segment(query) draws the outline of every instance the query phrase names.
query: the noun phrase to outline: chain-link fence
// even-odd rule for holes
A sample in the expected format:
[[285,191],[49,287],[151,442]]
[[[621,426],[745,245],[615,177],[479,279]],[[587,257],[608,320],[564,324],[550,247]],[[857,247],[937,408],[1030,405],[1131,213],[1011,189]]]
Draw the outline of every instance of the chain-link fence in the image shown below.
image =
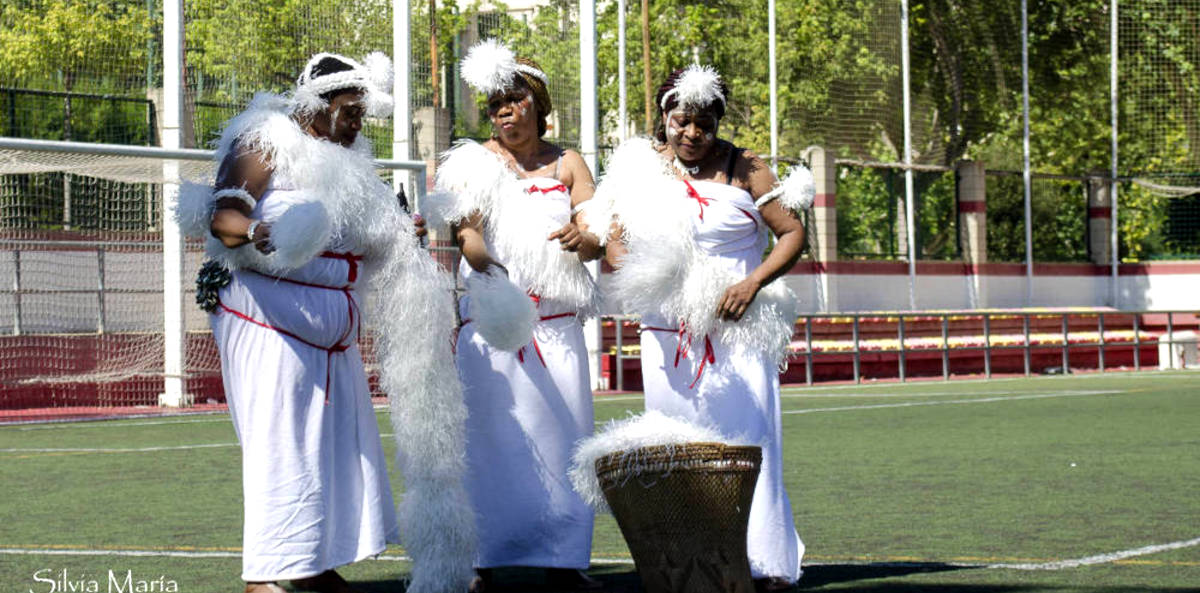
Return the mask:
[[[900,2],[725,0],[648,0],[644,24],[640,2],[605,2],[597,8],[597,62],[601,157],[624,136],[650,132],[658,116],[650,98],[667,73],[693,62],[714,64],[733,88],[721,136],[768,156],[772,148],[768,12],[773,6],[777,20],[777,158],[790,163],[810,145],[822,145],[843,161],[839,187],[839,254],[851,258],[903,258],[907,255],[902,168],[854,167],[854,163],[904,163],[903,54],[911,56],[911,163],[951,169],[960,158],[982,161],[989,171],[990,259],[1021,262],[1027,249],[1009,240],[1023,236],[1025,192],[1020,180],[1001,173],[1022,171],[1024,134],[1023,85],[1029,88],[1030,168],[1035,175],[1112,176],[1110,71],[1113,63],[1110,11],[1117,8],[1118,159],[1120,255],[1125,261],[1193,257],[1200,249],[1192,216],[1200,152],[1200,0],[1091,0],[1030,3],[1028,23],[1029,72],[1023,76],[1021,6],[1016,0],[911,0],[906,30]],[[31,0],[0,6],[0,136],[157,145],[162,97],[162,0]],[[392,0],[336,0],[318,5],[257,0],[184,0],[185,146],[208,147],[224,123],[258,91],[285,91],[309,55],[322,50],[357,56],[392,48]],[[491,134],[478,97],[457,78],[458,63],[471,43],[497,36],[548,72],[554,108],[547,138],[564,146],[580,148],[579,0],[544,0],[483,4],[458,0],[410,1],[412,139],[410,157],[430,160],[457,138],[484,138]],[[1086,189],[1042,180],[1030,192],[1034,229],[1034,260],[1079,261],[1087,259],[1088,206],[1078,204]],[[918,258],[959,258],[952,188],[921,172],[914,183]],[[35,208],[44,201],[81,200],[90,190],[65,182],[26,181],[39,189],[24,204],[7,197],[6,212]],[[381,119],[366,127],[380,155],[390,156],[392,126]],[[81,209],[70,219],[36,213],[37,225],[89,226]],[[624,8],[626,51],[618,53],[618,11]],[[616,78],[622,62],[627,75],[623,94]],[[618,118],[622,96],[627,116],[623,128]]]
[[[584,151],[581,115],[593,90],[598,108],[598,163],[624,137],[652,132],[659,116],[651,98],[669,72],[695,62],[715,65],[732,89],[720,136],[787,166],[818,145],[836,160],[836,197],[820,207],[836,207],[836,258],[907,260],[910,237],[918,260],[964,260],[980,246],[965,246],[965,216],[983,217],[987,262],[1110,262],[1113,186],[1116,190],[1117,257],[1122,261],[1200,258],[1200,14],[1200,0],[1051,0],[1029,3],[1026,29],[1019,0],[702,0],[609,1],[596,4],[596,89],[580,89],[580,10],[594,5],[580,0],[514,0],[508,4],[442,0],[409,0],[409,56],[398,56],[398,71],[409,71],[410,153],[393,155],[393,123],[370,119],[365,130],[380,156],[434,161],[455,139],[491,136],[481,99],[458,78],[459,62],[473,43],[494,36],[540,64],[550,79],[549,141]],[[34,363],[48,360],[101,386],[89,391],[76,385],[62,392],[74,402],[150,399],[157,384],[142,378],[162,371],[161,251],[162,181],[97,174],[83,163],[34,164],[0,151],[0,274],[13,289],[0,292],[0,332],[17,339],[0,360],[0,382],[19,375],[21,384],[59,385]],[[0,136],[152,146],[162,144],[164,0],[23,0],[0,5]],[[394,0],[332,0],[321,4],[269,0],[183,0],[183,147],[210,147],[221,127],[259,91],[286,92],[311,54],[326,50],[359,58],[372,51],[393,52]],[[215,372],[212,350],[188,338],[188,374]],[[965,197],[961,161],[980,163],[986,192]],[[772,93],[769,11],[774,11],[777,79]],[[912,171],[913,225],[908,231],[906,173]],[[88,343],[45,338],[45,334],[100,335]],[[1115,64],[1117,151],[1113,164],[1113,77]],[[203,317],[193,311],[186,316],[189,330],[204,331]],[[186,266],[194,270],[200,251],[192,244]],[[1023,36],[1028,42],[1028,75],[1022,67]],[[623,15],[626,51],[618,50]],[[98,358],[91,365],[71,348]],[[456,258],[449,252],[439,259],[451,267]],[[1115,48],[1110,24],[1117,9]],[[1024,183],[1027,137],[1029,184]]]

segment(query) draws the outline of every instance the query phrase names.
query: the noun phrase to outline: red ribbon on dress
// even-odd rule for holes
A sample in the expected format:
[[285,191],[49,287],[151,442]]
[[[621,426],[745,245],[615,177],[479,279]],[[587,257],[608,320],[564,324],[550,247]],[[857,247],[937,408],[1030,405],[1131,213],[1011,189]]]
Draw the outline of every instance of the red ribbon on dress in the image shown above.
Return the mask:
[[687,189],[688,197],[695,200],[698,204],[700,209],[699,218],[703,222],[704,216],[704,207],[711,203],[711,198],[702,197],[693,187],[688,180],[684,179],[683,181]]
[[[692,336],[681,322],[679,329],[642,325],[641,330],[659,331],[677,334],[677,348],[673,365],[677,368],[681,359],[686,359],[691,346]],[[709,364],[715,364],[715,352],[710,339],[706,334],[705,339],[705,351],[700,360],[700,364],[695,378],[688,389],[694,389]]]
[[[218,301],[219,310],[227,312],[244,321],[279,333],[312,348],[325,351],[327,355],[326,365],[325,394],[325,405],[330,403],[329,395],[331,376],[332,355],[336,353],[343,353],[353,346],[353,342],[344,343],[350,336],[356,323],[355,311],[357,307],[349,286],[335,287],[309,283],[268,275],[246,270],[261,275],[280,281],[308,287],[341,291],[346,296],[350,323],[350,327],[338,338],[333,346],[322,346],[311,342],[287,330],[259,321],[244,313],[230,307]],[[361,332],[361,317],[356,320],[358,327]]]
[[563,184],[560,184],[545,188],[541,188],[536,185],[532,185],[527,189],[527,193],[531,194],[539,192],[545,194],[557,191],[568,193],[568,188]]
[[319,255],[321,258],[345,260],[349,266],[347,282],[355,282],[357,277],[358,263],[363,260],[363,256],[350,253],[346,253],[326,251]]

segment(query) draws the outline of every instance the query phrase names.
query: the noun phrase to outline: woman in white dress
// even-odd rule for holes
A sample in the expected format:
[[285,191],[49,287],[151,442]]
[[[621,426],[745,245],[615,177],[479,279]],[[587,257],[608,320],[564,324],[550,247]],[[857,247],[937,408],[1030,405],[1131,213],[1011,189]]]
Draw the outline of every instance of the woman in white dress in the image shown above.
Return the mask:
[[[276,581],[289,580],[298,588],[326,593],[355,592],[334,568],[383,553],[388,543],[400,543],[400,523],[414,564],[412,590],[427,590],[431,581],[465,589],[471,566],[455,557],[469,558],[473,534],[469,522],[455,521],[459,501],[465,500],[455,454],[461,459],[463,405],[448,346],[454,323],[449,280],[417,242],[422,231],[402,210],[373,167],[369,145],[360,135],[363,115],[389,115],[390,60],[376,53],[364,65],[343,56],[320,54],[310,60],[291,96],[261,94],[224,129],[218,152],[220,167],[215,187],[188,184],[181,194],[179,220],[188,235],[207,238],[206,253],[231,273],[209,264],[202,275],[200,291],[220,354],[225,391],[243,455],[244,526],[243,573],[246,593],[283,593]],[[368,280],[374,296],[372,303],[383,386],[392,393],[393,417],[407,488],[407,507],[398,521],[358,341]]]
[[[531,60],[515,57],[509,49],[489,39],[472,48],[461,67],[465,80],[485,96],[494,137],[481,144],[465,141],[444,155],[436,173],[437,189],[430,199],[432,219],[450,224],[464,260],[459,272],[469,290],[460,302],[461,327],[457,343],[457,361],[469,412],[467,434],[468,491],[474,507],[479,541],[476,578],[471,591],[486,590],[496,567],[546,567],[547,583],[555,587],[594,588],[600,584],[581,571],[589,567],[593,512],[572,489],[566,475],[574,442],[591,434],[594,424],[587,352],[581,325],[583,316],[595,313],[595,284],[582,263],[600,257],[599,239],[576,221],[573,209],[593,195],[593,177],[579,154],[542,140],[551,106],[544,72]],[[534,305],[532,334],[506,346],[485,336],[483,320],[500,296],[478,287],[485,282],[510,282],[517,299]]]
[[[757,587],[769,590],[787,589],[799,579],[803,545],[795,529],[790,501],[783,486],[778,373],[797,313],[795,297],[779,279],[797,261],[804,241],[804,227],[793,211],[807,206],[799,195],[812,190],[786,191],[802,181],[803,173],[796,173],[781,187],[773,172],[757,155],[716,137],[729,89],[712,69],[695,66],[673,73],[657,92],[662,119],[655,143],[642,138],[625,142],[614,154],[591,207],[607,211],[616,225],[606,244],[609,261],[617,270],[613,283],[614,294],[642,319],[641,356],[646,408],[716,428],[725,435],[762,445],[763,461],[750,513],[748,555]],[[778,239],[764,260],[768,230]]]

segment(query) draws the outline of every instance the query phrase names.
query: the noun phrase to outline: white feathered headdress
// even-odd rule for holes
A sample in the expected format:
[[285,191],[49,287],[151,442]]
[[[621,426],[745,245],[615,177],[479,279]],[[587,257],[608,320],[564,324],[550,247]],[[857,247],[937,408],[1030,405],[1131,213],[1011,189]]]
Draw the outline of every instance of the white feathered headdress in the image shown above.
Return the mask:
[[664,110],[672,97],[679,106],[702,109],[719,100],[724,106],[726,101],[721,84],[721,77],[713,67],[693,64],[687,67],[678,78],[675,87],[665,93],[659,108]]
[[549,83],[546,74],[537,68],[517,62],[513,51],[495,39],[488,39],[478,43],[469,50],[461,65],[460,71],[463,78],[472,88],[485,95],[490,95],[510,88],[514,84],[518,71],[539,78],[543,83]]
[[[320,97],[323,93],[346,88],[360,88],[364,90],[367,114],[373,117],[389,117],[392,113],[394,102],[390,92],[393,85],[393,69],[391,59],[381,52],[372,52],[360,63],[344,56],[330,53],[318,53],[309,60],[297,80],[297,85],[291,97],[297,111],[313,112],[328,107],[328,103]],[[351,68],[333,73],[314,75],[314,67],[328,58],[336,59]]]

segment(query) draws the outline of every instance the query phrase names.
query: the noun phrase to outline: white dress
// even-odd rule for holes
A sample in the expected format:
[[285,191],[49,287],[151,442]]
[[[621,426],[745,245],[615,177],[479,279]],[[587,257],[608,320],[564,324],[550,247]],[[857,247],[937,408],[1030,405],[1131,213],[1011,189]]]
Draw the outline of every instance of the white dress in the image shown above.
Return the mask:
[[[790,502],[783,483],[778,369],[765,351],[731,347],[715,338],[681,332],[679,322],[645,314],[641,339],[641,360],[646,408],[714,427],[729,436],[762,445],[763,460],[751,507],[748,536],[748,551],[753,577],[783,577],[793,581],[799,578],[804,546],[796,531]],[[701,181],[689,181],[692,190],[679,206],[692,213],[696,243],[705,255],[744,277],[761,263],[766,242],[766,226],[749,193],[730,185]]]
[[[356,287],[362,279],[361,258],[343,245],[331,245],[328,251],[280,277],[245,269],[234,271],[231,283],[220,291],[220,307],[210,320],[220,354],[226,395],[243,454],[244,523],[243,580],[274,581],[307,577],[384,552],[387,542],[398,543],[398,529],[386,465],[361,355],[357,346],[361,318]],[[270,222],[301,195],[297,190],[271,188],[258,201],[253,216]]]
[[[463,323],[457,342],[457,360],[469,414],[467,424],[467,488],[474,507],[479,541],[476,567],[525,566],[586,569],[589,564],[594,513],[573,489],[567,477],[571,453],[576,442],[592,433],[594,425],[587,352],[577,308],[551,298],[534,295],[540,320],[535,324],[533,340],[515,353],[493,349],[473,328],[469,297],[459,302]],[[543,177],[515,180],[501,199],[531,201],[521,206],[542,210],[561,226],[571,218],[571,202],[567,188],[556,179]],[[499,256],[489,232],[484,232],[489,251],[506,267],[513,282],[522,287],[532,271],[520,269]],[[473,272],[464,260],[460,268],[464,279]]]

